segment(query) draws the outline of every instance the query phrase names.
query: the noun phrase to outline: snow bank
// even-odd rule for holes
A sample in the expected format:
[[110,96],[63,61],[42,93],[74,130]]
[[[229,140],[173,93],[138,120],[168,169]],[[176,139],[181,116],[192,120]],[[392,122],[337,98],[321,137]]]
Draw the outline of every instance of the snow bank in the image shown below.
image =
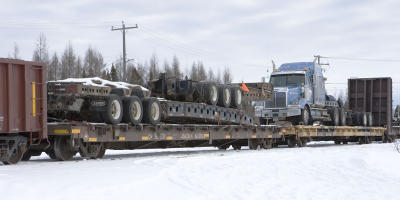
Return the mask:
[[313,144],[303,148],[280,148],[256,151],[248,150],[235,151],[231,149],[227,151],[220,151],[213,148],[199,148],[140,150],[128,151],[114,151],[108,150],[104,160],[83,160],[79,158],[69,162],[61,162],[51,161],[43,154],[31,161],[12,166],[0,166],[0,191],[2,200],[39,199],[63,199],[67,200],[76,199],[163,199],[167,198],[180,199],[227,199],[231,200],[240,199],[337,199],[399,199],[398,192],[400,185],[400,155],[394,148],[394,144],[346,145],[335,145],[331,143],[322,142]]
[[117,82],[109,81],[98,77],[94,77],[92,78],[70,78],[62,80],[53,81],[49,81],[49,82],[58,83],[58,82],[65,83],[79,83],[90,86],[109,87],[118,88],[122,88],[127,89],[132,88],[139,87],[144,91],[149,91],[148,89],[144,87],[139,85],[131,84],[123,82]]

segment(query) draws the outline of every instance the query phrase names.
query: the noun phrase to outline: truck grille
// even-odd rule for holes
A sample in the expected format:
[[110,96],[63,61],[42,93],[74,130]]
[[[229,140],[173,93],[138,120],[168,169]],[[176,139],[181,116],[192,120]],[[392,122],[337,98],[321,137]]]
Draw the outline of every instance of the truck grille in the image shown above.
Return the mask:
[[265,108],[279,108],[286,107],[286,92],[275,92],[274,95],[273,101],[266,101],[265,106]]

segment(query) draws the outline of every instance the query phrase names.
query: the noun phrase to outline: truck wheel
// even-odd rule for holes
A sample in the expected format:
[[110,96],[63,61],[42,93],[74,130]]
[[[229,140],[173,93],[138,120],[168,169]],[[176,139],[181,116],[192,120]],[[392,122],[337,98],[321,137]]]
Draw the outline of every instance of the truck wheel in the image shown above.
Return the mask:
[[331,111],[331,115],[332,125],[335,126],[339,126],[340,122],[339,124],[339,112],[338,108],[333,108]]
[[367,114],[365,112],[362,112],[358,113],[358,121],[360,126],[367,126],[368,124]]
[[346,126],[346,113],[344,108],[339,108],[339,117],[340,125],[342,126]]
[[159,124],[159,123],[161,119],[161,107],[159,101],[155,98],[147,98],[142,101],[144,113],[143,111],[143,120],[145,123],[149,123],[154,125]]
[[142,121],[143,113],[143,107],[141,101],[138,97],[134,96],[130,96],[132,97],[125,97],[123,100],[123,114],[122,121],[126,123],[132,123],[133,125],[137,125]]
[[233,86],[235,87],[231,87],[231,96],[232,98],[231,107],[239,109],[240,107],[241,109],[242,99],[242,93],[241,88]]
[[217,84],[211,83],[207,83],[205,86],[205,99],[207,104],[212,105],[216,105],[218,101],[218,89],[216,85]]
[[106,99],[106,107],[105,109],[102,113],[102,117],[105,123],[112,124],[114,125],[120,123],[122,119],[123,113],[123,109],[122,102],[120,97],[114,94],[110,94]]
[[218,105],[224,107],[230,107],[231,101],[231,94],[229,88],[229,87],[222,85],[220,87],[219,85],[218,94],[219,98],[218,99]]
[[301,112],[301,120],[303,123],[303,125],[310,125],[311,123],[311,118],[310,111],[308,107],[304,107],[304,108]]
[[368,112],[367,115],[367,126],[372,127],[373,125],[373,117],[371,112]]

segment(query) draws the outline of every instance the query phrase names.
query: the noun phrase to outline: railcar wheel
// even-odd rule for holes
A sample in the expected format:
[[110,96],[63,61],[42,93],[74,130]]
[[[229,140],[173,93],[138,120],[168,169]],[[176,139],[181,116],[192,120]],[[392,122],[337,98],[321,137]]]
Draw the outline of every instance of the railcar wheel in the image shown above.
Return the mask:
[[54,151],[56,159],[60,161],[64,161],[71,160],[73,157],[77,152],[74,150],[73,149],[71,142],[71,138],[69,137],[56,137],[54,143]]
[[231,90],[231,96],[232,98],[231,103],[231,107],[236,108],[241,108],[242,100],[242,92],[240,88],[238,87],[232,87]]
[[102,117],[105,122],[109,124],[113,124],[114,125],[120,123],[122,119],[123,113],[123,109],[122,102],[120,97],[114,94],[110,94],[106,99],[106,104],[105,109],[102,113]]
[[263,142],[262,147],[265,149],[272,149],[273,145],[273,141],[270,139],[265,139]]
[[229,148],[230,146],[230,144],[224,144],[217,147],[219,150],[225,150]]
[[19,162],[22,158],[24,153],[24,147],[20,146],[18,146],[14,151],[10,157],[5,161],[3,161],[3,164],[7,165],[11,164],[15,164]]
[[305,147],[307,144],[307,139],[305,138],[301,138],[296,141],[297,142],[297,146],[300,147]]
[[143,107],[141,101],[138,97],[134,96],[130,96],[123,99],[123,114],[122,121],[126,123],[130,123],[134,125],[138,125],[142,121],[143,113]]
[[241,150],[241,145],[233,144],[232,146],[234,150]]
[[81,143],[79,150],[81,157],[87,157],[91,159],[103,158],[105,153],[104,143]]
[[53,160],[57,160],[57,158],[53,149],[49,149],[44,152]]
[[255,140],[249,140],[248,143],[249,149],[254,150],[258,150],[259,146],[259,143]]
[[155,98],[148,98],[143,100],[143,105],[144,111],[143,116],[143,120],[145,123],[149,123],[155,125],[160,123],[162,113],[161,112],[161,107],[159,101]]
[[218,91],[219,95],[218,101],[218,105],[224,107],[230,107],[231,101],[231,95],[229,87],[222,85],[220,85]]

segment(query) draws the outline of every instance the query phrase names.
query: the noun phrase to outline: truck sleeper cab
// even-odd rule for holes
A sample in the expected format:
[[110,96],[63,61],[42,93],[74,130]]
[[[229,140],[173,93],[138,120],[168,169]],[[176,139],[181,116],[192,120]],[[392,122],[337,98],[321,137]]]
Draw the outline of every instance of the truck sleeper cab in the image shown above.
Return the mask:
[[324,83],[324,79],[321,66],[315,62],[299,62],[282,64],[278,69],[273,71],[271,75],[270,82],[274,87],[274,95],[272,101],[263,102],[264,106],[259,106],[256,110],[256,115],[265,123],[281,121],[289,121],[298,124],[310,125],[314,121],[328,122],[332,125],[339,125],[340,120],[345,125],[346,116],[343,108],[342,110],[334,97],[326,95]]

